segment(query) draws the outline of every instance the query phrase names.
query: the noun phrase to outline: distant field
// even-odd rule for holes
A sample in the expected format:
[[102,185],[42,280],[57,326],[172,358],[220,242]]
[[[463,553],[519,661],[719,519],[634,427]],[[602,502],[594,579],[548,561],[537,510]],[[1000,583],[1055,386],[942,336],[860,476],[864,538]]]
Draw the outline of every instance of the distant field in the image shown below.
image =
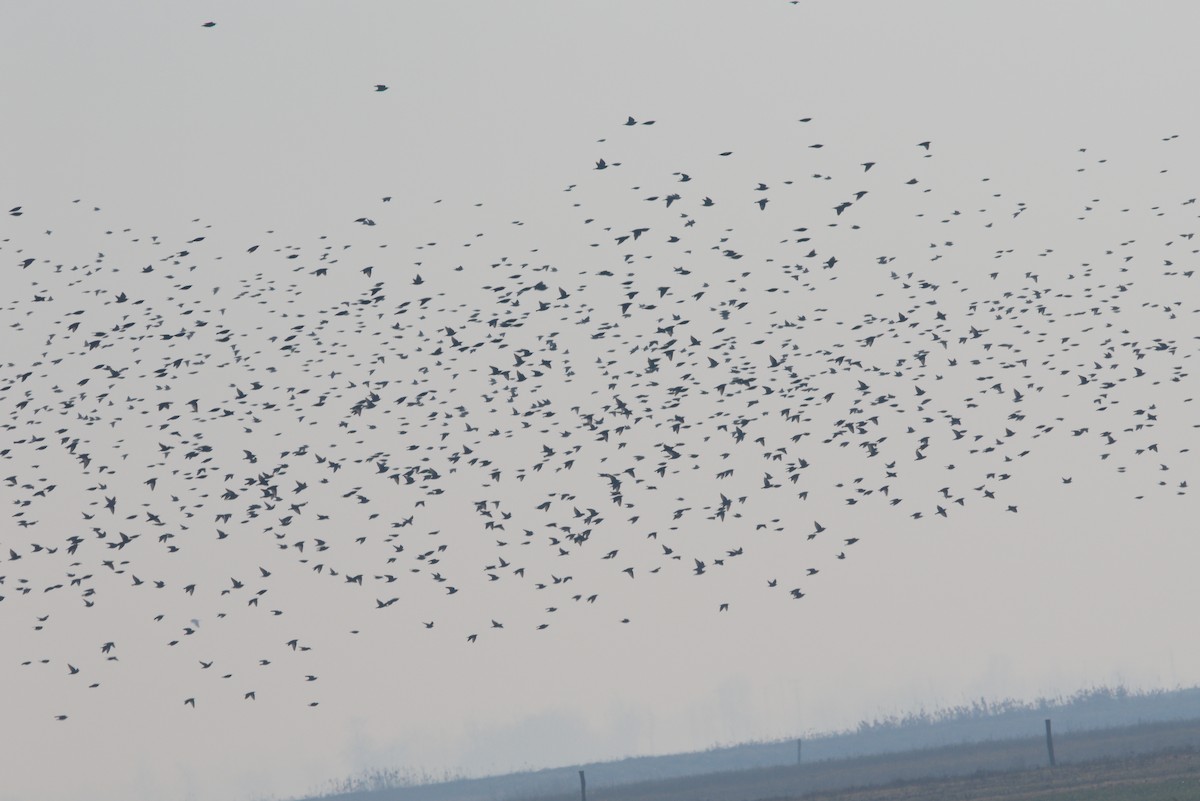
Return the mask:
[[899,783],[885,786],[810,793],[793,797],[807,801],[1017,801],[1187,801],[1200,798],[1200,751],[1168,753],[1066,766]]
[[[1044,736],[985,742],[862,757],[659,780],[599,788],[588,793],[589,801],[830,801],[1092,801],[1197,801],[1200,797],[1200,721],[1181,721],[1054,735],[1058,767],[1048,768]],[[579,798],[577,781],[558,792],[500,795],[494,797],[507,800],[572,801]]]
[[[810,759],[812,752],[821,753],[821,742],[804,741],[804,764],[795,764],[795,741],[767,747],[790,751],[791,763],[739,769],[703,770],[706,759],[712,767],[721,766],[726,753],[702,753],[658,759],[693,760],[692,774],[643,778],[658,760],[653,758],[546,770],[532,773],[452,781],[446,783],[329,794],[309,801],[577,801],[579,797],[578,767],[586,768],[589,801],[952,801],[1200,801],[1200,719],[1168,721],[1081,731],[1055,731],[1054,740],[1058,766],[1049,769],[1042,720],[1033,718],[1023,727],[1030,735],[846,757]],[[625,771],[631,764],[641,770]]]

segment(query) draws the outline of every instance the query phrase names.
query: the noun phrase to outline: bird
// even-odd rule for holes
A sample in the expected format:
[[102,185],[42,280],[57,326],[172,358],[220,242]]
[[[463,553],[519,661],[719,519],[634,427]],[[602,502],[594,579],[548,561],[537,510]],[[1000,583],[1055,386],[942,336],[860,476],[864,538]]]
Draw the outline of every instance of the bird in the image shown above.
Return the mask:
[[[52,680],[95,672],[80,656],[109,636],[105,614],[139,609],[126,623],[162,655],[286,621],[288,630],[228,640],[226,652],[272,674],[272,702],[316,705],[290,688],[318,677],[298,661],[332,648],[310,609],[337,610],[347,658],[424,631],[426,649],[517,647],[532,629],[548,638],[627,623],[674,582],[689,582],[708,600],[683,614],[726,612],[754,587],[776,589],[801,579],[815,596],[859,565],[876,540],[840,535],[863,518],[920,527],[950,515],[973,531],[1012,530],[1026,495],[1072,508],[1071,474],[1086,462],[1133,502],[1189,494],[1191,421],[1173,393],[1186,387],[1195,304],[1185,253],[1191,233],[1120,242],[1113,219],[1186,231],[1194,210],[1182,200],[1141,202],[1157,181],[1097,176],[1137,198],[1118,219],[1065,173],[1062,196],[1084,200],[1067,212],[1030,194],[982,191],[913,166],[932,149],[880,130],[864,141],[805,143],[799,154],[760,144],[752,167],[698,131],[698,147],[680,148],[670,125],[617,135],[618,115],[596,131],[611,162],[586,155],[555,173],[553,196],[529,182],[519,213],[464,191],[394,203],[374,189],[332,202],[321,234],[180,220],[177,231],[151,234],[107,211],[82,224],[69,198],[10,208],[11,293],[0,301],[0,321],[17,331],[0,367],[0,391],[6,392],[3,492],[11,502],[0,613],[65,646]],[[1090,225],[1097,253],[1081,257],[1049,240],[1075,223]],[[124,642],[100,645],[105,669],[142,672]],[[42,619],[47,593],[75,618]],[[1042,251],[1027,249],[1030,220],[1049,237]],[[211,684],[229,698],[257,696],[232,682]],[[647,593],[611,593],[622,572]],[[777,604],[809,595],[796,586],[763,601]],[[905,219],[903,237],[878,227],[885,218]],[[206,679],[218,660],[192,647]],[[89,244],[86,265],[60,241]],[[185,682],[197,663],[167,661]],[[873,176],[872,151],[895,161]],[[975,176],[961,160],[947,174]],[[59,512],[84,523],[63,528]]]

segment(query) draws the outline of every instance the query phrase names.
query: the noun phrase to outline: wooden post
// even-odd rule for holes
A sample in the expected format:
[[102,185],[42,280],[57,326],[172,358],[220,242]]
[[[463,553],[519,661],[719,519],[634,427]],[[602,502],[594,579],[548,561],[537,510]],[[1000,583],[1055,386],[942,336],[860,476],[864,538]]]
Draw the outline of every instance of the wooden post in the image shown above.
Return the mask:
[[796,742],[797,746],[797,765],[800,765],[802,762],[802,741],[799,737]]
[[585,774],[584,770],[579,770],[579,774],[581,790],[581,801],[587,801],[586,790],[586,785]]
[[1048,753],[1049,764],[1052,768],[1056,764],[1055,760],[1051,727],[1051,721],[1048,717],[1045,721],[1046,744]]

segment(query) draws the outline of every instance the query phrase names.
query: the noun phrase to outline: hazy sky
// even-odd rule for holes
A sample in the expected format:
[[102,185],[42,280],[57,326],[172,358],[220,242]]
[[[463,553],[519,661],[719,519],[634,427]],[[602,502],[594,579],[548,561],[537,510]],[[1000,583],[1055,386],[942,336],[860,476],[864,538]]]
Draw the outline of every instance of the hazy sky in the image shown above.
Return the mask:
[[[1193,40],[1200,14],[1190,2],[754,2],[6,3],[0,10],[0,211],[0,260],[0,320],[6,333],[0,360],[0,495],[14,514],[0,524],[1,799],[220,799],[294,795],[370,766],[471,774],[677,750],[854,725],[859,719],[980,698],[1054,695],[1101,683],[1150,688],[1199,683],[1195,522],[1196,378],[1187,374],[1196,351],[1195,198],[1200,175]],[[768,371],[777,357],[820,390],[803,423],[777,413],[802,401],[712,387]],[[644,418],[622,447],[582,430],[574,405],[617,425],[614,395]],[[587,528],[571,507],[605,516],[590,542],[560,558],[546,521]],[[279,508],[245,519],[260,490],[242,481],[285,463]],[[384,474],[413,465],[438,469],[446,492],[429,497]],[[488,327],[479,320],[528,312],[541,299],[554,307],[519,328]],[[615,507],[601,473],[635,467],[624,501]],[[874,417],[876,428],[823,444],[842,420]],[[528,371],[529,384],[494,383],[490,368]],[[687,469],[654,475],[672,442]],[[891,391],[902,408],[848,409]],[[213,479],[194,478],[205,457],[180,455],[206,442]],[[706,519],[721,492],[734,502],[724,523]],[[667,386],[703,384],[666,411]],[[912,461],[920,431],[937,432],[926,459]],[[62,444],[75,437],[93,459],[87,470]],[[557,416],[512,417],[545,398]],[[504,530],[486,529],[477,502],[490,503]],[[793,485],[786,465],[803,457],[813,466]],[[652,349],[678,337],[680,365]],[[945,310],[947,347],[927,335]],[[285,533],[283,506],[309,501]],[[499,339],[450,359],[453,335],[465,346]],[[381,408],[350,413],[374,388]],[[452,597],[430,575],[442,570],[460,591]],[[438,566],[413,561],[445,543]],[[310,454],[344,461],[334,476]],[[531,587],[569,573],[573,584]]]

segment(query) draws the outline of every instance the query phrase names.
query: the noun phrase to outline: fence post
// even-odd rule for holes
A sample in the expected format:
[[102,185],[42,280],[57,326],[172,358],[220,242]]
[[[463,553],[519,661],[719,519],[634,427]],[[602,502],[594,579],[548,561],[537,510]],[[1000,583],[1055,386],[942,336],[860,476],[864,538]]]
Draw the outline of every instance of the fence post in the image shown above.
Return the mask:
[[579,770],[579,774],[581,791],[581,801],[587,801],[586,790],[586,785],[585,774],[584,770]]
[[797,765],[800,765],[802,762],[802,741],[799,737],[796,742],[797,746]]
[[1055,760],[1052,736],[1051,723],[1051,719],[1047,718],[1045,721],[1045,728],[1047,751],[1048,751],[1049,765],[1053,768],[1056,764]]

